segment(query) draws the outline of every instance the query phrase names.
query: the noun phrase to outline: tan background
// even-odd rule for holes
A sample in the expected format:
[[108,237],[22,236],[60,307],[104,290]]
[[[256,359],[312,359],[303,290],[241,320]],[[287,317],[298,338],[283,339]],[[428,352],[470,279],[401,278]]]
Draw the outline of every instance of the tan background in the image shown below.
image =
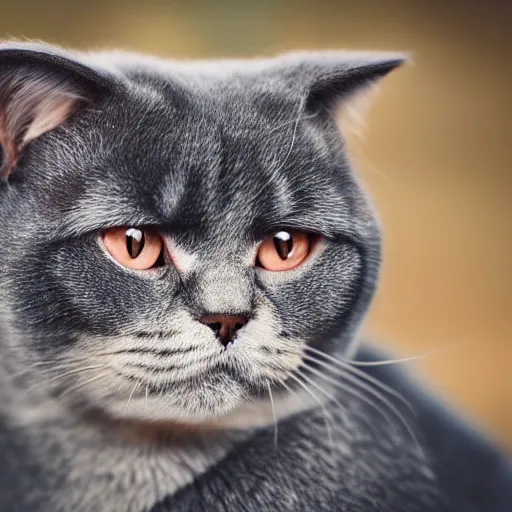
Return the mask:
[[352,144],[358,167],[380,211],[386,237],[382,283],[366,328],[399,354],[416,355],[460,341],[462,345],[426,359],[415,365],[437,388],[467,412],[512,450],[512,307],[511,250],[512,134],[510,119],[512,115],[512,2],[501,1],[360,1],[206,1],[171,2],[145,1],[0,1],[0,38],[37,38],[82,49],[94,47],[120,47],[174,57],[252,56],[294,49],[381,49],[413,51],[415,65],[398,71],[386,81],[369,116],[366,138]]

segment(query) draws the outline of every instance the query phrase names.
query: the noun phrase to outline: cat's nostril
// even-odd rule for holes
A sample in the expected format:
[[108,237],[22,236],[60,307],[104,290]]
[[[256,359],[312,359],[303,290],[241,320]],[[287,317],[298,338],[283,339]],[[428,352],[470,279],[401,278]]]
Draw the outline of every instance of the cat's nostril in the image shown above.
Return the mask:
[[234,340],[238,331],[247,323],[249,319],[247,316],[233,315],[209,315],[201,318],[200,322],[208,326],[212,330],[219,341],[225,346],[230,342]]
[[222,326],[223,325],[219,322],[215,323],[209,323],[205,325],[207,325],[213,330],[216,336],[218,336],[221,330]]

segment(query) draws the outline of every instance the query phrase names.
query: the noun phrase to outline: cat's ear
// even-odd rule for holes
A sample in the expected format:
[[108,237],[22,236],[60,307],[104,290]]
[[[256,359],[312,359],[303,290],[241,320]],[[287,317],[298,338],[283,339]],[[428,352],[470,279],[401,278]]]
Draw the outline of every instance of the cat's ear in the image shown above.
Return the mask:
[[317,113],[322,112],[331,113],[338,106],[348,107],[366,96],[383,77],[409,59],[404,54],[387,52],[362,53],[358,52],[320,52],[318,53],[294,53],[283,56],[279,64],[281,76],[285,78],[288,86],[303,98],[305,110]]
[[21,44],[4,43],[0,45],[0,178],[5,178],[13,172],[22,152],[31,141],[54,129],[85,106],[93,102],[110,87],[110,81],[106,74],[89,66],[71,54],[56,48],[33,43]]

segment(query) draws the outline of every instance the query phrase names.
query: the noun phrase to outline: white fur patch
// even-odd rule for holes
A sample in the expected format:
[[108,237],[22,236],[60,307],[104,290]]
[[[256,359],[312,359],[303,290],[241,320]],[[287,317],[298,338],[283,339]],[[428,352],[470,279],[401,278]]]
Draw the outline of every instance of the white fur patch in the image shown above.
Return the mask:
[[179,272],[186,274],[192,271],[198,260],[198,255],[186,251],[175,243],[168,236],[166,239],[167,246],[171,256],[173,262]]

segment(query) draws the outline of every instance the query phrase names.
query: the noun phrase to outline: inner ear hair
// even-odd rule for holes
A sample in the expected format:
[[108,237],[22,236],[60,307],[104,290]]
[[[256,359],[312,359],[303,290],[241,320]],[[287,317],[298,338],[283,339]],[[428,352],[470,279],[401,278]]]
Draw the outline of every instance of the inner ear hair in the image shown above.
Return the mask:
[[341,133],[345,136],[353,135],[362,138],[365,130],[366,115],[379,91],[380,84],[375,81],[355,91],[347,97],[340,100],[334,111],[334,114],[338,123]]
[[31,142],[45,133],[54,129],[85,105],[87,101],[80,92],[79,87],[70,82],[63,81],[60,76],[49,74],[42,74],[30,69],[24,68],[11,72],[4,69],[0,81],[0,143],[3,155],[0,170],[0,176],[5,179],[12,173],[17,164],[23,149]]

